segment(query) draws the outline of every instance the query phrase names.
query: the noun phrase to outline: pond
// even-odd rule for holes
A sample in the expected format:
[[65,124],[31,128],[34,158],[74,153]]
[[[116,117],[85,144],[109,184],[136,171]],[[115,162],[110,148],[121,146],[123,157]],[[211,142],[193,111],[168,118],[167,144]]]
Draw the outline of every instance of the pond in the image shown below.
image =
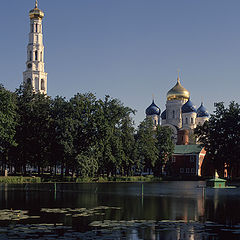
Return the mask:
[[217,189],[203,188],[206,182],[176,181],[156,183],[101,183],[79,184],[68,183],[48,184],[24,184],[20,185],[10,184],[0,184],[0,239],[94,239],[120,239],[133,240],[148,239],[152,240],[163,239],[171,240],[180,239],[197,240],[240,239],[240,188],[230,189]]

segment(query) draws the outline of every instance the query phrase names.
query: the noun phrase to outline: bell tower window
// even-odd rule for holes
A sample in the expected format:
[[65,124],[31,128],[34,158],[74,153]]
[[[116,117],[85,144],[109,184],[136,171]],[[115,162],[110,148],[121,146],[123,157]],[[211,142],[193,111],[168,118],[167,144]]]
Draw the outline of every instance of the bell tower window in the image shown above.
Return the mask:
[[44,79],[41,79],[41,90],[43,90],[44,92],[45,88],[45,84]]
[[35,51],[35,59],[37,62],[38,58],[38,51]]
[[172,115],[173,120],[175,117],[175,110],[173,110]]

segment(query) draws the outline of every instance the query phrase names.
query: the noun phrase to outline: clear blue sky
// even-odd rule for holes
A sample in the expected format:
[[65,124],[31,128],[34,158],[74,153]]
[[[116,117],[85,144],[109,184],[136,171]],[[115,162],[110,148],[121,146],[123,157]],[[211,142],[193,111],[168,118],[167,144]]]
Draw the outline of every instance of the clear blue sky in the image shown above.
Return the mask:
[[[78,92],[82,93],[89,92],[96,93],[97,97],[102,98],[107,94],[122,101],[125,105],[137,110],[135,120],[137,124],[145,118],[145,110],[151,103],[153,93],[155,96],[155,103],[164,111],[167,91],[176,84],[177,69],[181,70],[182,85],[191,92],[191,100],[198,106],[203,98],[205,105],[211,113],[214,109],[214,102],[223,101],[228,104],[232,99],[240,103],[240,13],[240,0],[234,0],[104,0],[39,0],[39,8],[45,12],[44,25],[44,35],[46,70],[48,74],[48,94],[53,97],[59,95],[69,98]],[[34,7],[34,0],[2,0],[0,10],[1,42],[0,65],[1,73],[0,81],[7,89],[14,90],[22,83],[22,73],[25,69],[26,49],[28,41],[29,23],[28,11]]]

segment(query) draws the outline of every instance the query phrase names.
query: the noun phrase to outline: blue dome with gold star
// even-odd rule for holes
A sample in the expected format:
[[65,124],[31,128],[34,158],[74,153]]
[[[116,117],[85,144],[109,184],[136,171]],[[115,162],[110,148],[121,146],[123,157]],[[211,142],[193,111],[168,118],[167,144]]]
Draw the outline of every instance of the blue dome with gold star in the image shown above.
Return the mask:
[[145,112],[147,116],[154,115],[160,115],[161,111],[159,107],[154,103],[154,100],[153,100],[151,105],[147,108]]
[[195,112],[196,114],[197,110],[196,108],[190,99],[189,97],[189,99],[182,107],[182,113],[188,113]]
[[210,116],[207,110],[203,105],[203,103],[201,103],[201,105],[197,110],[197,117],[209,117]]

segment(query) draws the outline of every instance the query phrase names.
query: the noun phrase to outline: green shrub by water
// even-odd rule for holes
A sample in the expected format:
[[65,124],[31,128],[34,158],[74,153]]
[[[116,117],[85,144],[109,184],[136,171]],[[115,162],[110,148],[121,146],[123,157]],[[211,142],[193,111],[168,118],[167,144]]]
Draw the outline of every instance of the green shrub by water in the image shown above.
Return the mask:
[[15,184],[20,183],[41,183],[41,178],[39,177],[31,177],[15,176],[11,176],[3,177],[5,176],[0,176],[0,183],[11,183]]
[[86,182],[148,182],[159,181],[163,180],[161,178],[157,178],[151,175],[146,175],[148,176],[117,176],[107,177],[89,178],[77,178],[76,181],[77,183]]

